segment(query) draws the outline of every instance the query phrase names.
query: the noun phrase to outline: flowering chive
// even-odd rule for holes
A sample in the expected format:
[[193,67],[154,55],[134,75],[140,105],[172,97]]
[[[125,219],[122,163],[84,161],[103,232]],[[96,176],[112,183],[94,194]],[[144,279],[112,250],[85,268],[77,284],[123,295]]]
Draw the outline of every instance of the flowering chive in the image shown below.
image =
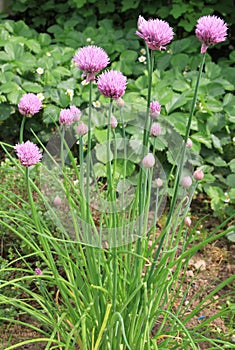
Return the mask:
[[42,103],[38,96],[32,93],[28,93],[22,96],[18,105],[19,112],[23,115],[30,117],[39,112],[39,111],[42,107]]
[[204,16],[199,18],[197,22],[197,24],[195,32],[197,37],[202,43],[201,49],[201,53],[205,53],[210,45],[213,45],[222,42],[226,40],[227,32],[227,26],[225,22],[220,18],[216,16],[212,16],[208,15],[209,16]]
[[73,58],[73,60],[77,66],[77,67],[83,71],[83,76],[86,76],[86,81],[93,81],[95,80],[95,76],[100,70],[105,68],[109,63],[109,58],[106,52],[101,48],[94,45],[90,45],[80,49],[75,55]]
[[38,163],[42,157],[42,155],[37,145],[30,141],[25,141],[27,142],[23,142],[20,144],[15,145],[14,149],[15,149],[18,159],[19,157],[20,162],[23,166],[28,167],[34,165]]
[[111,71],[104,72],[100,75],[98,79],[97,84],[99,91],[104,95],[102,96],[108,97],[114,99],[118,99],[124,95],[127,83],[126,78],[121,72],[113,70],[109,70]]
[[136,31],[136,34],[143,39],[144,39],[149,49],[154,50],[164,50],[166,45],[172,41],[174,35],[173,30],[166,21],[158,19],[150,19],[146,21],[142,16],[139,16],[138,21],[138,31]]

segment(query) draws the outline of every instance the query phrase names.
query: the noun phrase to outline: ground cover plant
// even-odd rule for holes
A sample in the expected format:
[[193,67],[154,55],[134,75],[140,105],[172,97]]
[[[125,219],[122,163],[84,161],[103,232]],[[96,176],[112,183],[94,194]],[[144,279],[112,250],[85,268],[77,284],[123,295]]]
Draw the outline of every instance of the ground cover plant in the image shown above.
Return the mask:
[[[83,79],[83,85],[75,84],[76,88],[57,95],[57,102],[64,98],[64,104],[57,106],[58,114],[51,108],[47,115],[53,123],[54,132],[46,145],[35,131],[32,121],[49,106],[31,89],[20,96],[18,107],[20,119],[19,132],[19,143],[14,146],[2,141],[2,147],[27,193],[28,198],[4,189],[0,196],[11,210],[0,210],[2,230],[23,241],[26,248],[13,261],[4,263],[1,268],[1,294],[0,303],[9,310],[13,307],[22,317],[10,319],[37,332],[38,338],[25,340],[17,345],[8,344],[4,347],[9,350],[32,343],[44,343],[44,349],[179,349],[200,349],[200,343],[206,341],[210,349],[230,348],[234,345],[225,337],[212,337],[207,328],[213,320],[232,314],[235,307],[228,305],[192,328],[187,324],[196,314],[199,318],[202,311],[223,288],[233,282],[234,275],[221,282],[195,306],[187,297],[193,280],[182,290],[188,264],[197,251],[217,239],[233,232],[233,227],[226,228],[230,218],[216,227],[206,239],[195,244],[194,235],[198,225],[192,228],[190,214],[190,206],[198,182],[203,182],[205,167],[200,167],[199,148],[194,149],[194,144],[201,136],[195,124],[195,111],[202,119],[204,111],[197,100],[202,99],[206,90],[208,98],[204,105],[208,119],[217,99],[213,89],[232,90],[231,83],[225,79],[209,88],[210,83],[207,78],[214,74],[214,66],[207,53],[208,47],[226,40],[227,25],[216,16],[201,17],[197,23],[196,34],[200,42],[201,52],[194,61],[195,70],[182,76],[183,65],[179,68],[183,59],[188,60],[188,56],[160,55],[173,38],[173,31],[167,22],[160,20],[146,20],[140,15],[137,34],[146,43],[145,52],[146,68],[133,89],[126,92],[128,85],[134,85],[134,78],[128,80],[125,75],[127,68],[118,62],[114,62],[109,70],[110,59],[104,49],[93,45],[83,47],[73,54],[73,70],[77,80]],[[171,80],[164,85],[165,73],[161,70],[169,64],[174,68],[175,92],[170,92]],[[76,96],[83,87],[85,91],[79,101],[79,107],[84,96],[84,108],[77,109]],[[155,227],[166,207],[166,217],[159,233]],[[186,106],[181,120],[175,111],[181,106]],[[187,94],[188,76],[193,89]],[[3,314],[2,320],[9,321],[9,316]],[[24,314],[30,316],[30,321],[23,319]],[[234,98],[228,94],[228,104]],[[13,291],[11,296],[6,292],[9,288]],[[214,144],[218,140],[213,133]],[[28,140],[28,134],[36,144]],[[56,83],[53,92],[58,91]],[[8,280],[11,273],[16,275]],[[207,132],[211,138],[211,128]],[[51,92],[48,88],[48,100]],[[16,151],[19,161],[14,156]]]

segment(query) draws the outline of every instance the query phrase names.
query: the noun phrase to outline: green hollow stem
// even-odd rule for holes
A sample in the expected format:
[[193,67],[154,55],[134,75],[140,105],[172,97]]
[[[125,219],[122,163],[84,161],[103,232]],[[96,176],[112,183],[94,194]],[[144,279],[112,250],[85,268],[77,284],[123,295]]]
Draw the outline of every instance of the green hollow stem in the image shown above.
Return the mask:
[[86,185],[86,198],[87,204],[86,217],[88,224],[90,220],[90,191],[89,187],[90,177],[90,164],[91,144],[91,127],[92,107],[92,81],[90,81],[89,84],[89,98],[88,117],[88,138],[87,157],[87,162]]
[[165,226],[163,230],[163,234],[159,243],[159,245],[154,258],[154,262],[152,265],[149,275],[148,279],[148,283],[152,282],[151,281],[151,278],[153,273],[164,242],[167,233],[170,225],[173,214],[177,199],[180,181],[184,164],[186,149],[186,145],[190,132],[191,125],[196,103],[199,85],[204,65],[205,61],[205,57],[206,53],[202,55],[202,58],[199,70],[195,87],[194,92],[193,98],[191,106],[190,113],[186,129],[182,151],[179,163],[179,165],[174,186],[173,194],[168,215],[167,218]]
[[[144,156],[147,148],[148,151],[149,132],[150,124],[149,109],[151,100],[152,80],[152,76],[154,64],[154,52],[146,46],[146,50],[148,70],[148,84],[147,105],[146,112],[144,129],[143,136],[143,144],[142,159]],[[145,204],[145,200],[146,190],[143,194],[142,182],[144,177],[144,187],[146,187],[146,174],[141,167],[140,170],[137,189],[138,203],[138,210],[139,218],[138,233],[137,248],[136,250],[137,254],[140,254],[141,248],[141,238],[143,227],[143,209]],[[137,261],[138,266],[140,261]],[[137,266],[137,272],[139,269]]]
[[28,196],[31,209],[32,215],[33,218],[36,226],[37,231],[40,232],[41,230],[39,219],[39,217],[38,217],[34,202],[31,188],[30,183],[29,171],[29,167],[27,167],[25,168],[26,172],[26,184]]
[[20,131],[19,142],[22,143],[23,142],[23,138],[24,128],[26,120],[26,116],[24,115],[22,119],[21,126],[20,127]]

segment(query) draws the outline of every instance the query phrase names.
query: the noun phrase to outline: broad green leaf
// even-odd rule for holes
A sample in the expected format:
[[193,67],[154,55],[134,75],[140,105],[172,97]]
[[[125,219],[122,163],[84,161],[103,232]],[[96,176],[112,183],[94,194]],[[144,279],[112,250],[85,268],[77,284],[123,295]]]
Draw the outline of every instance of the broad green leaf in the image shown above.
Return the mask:
[[219,112],[223,110],[223,107],[221,102],[215,99],[209,98],[206,103],[206,107],[209,111],[214,112]]
[[24,92],[22,89],[21,90],[17,90],[19,91],[15,90],[13,91],[8,94],[7,93],[7,97],[10,103],[13,104],[18,104],[21,97],[23,96]]
[[196,133],[195,133],[191,135],[192,140],[193,140],[200,143],[204,144],[207,148],[212,148],[212,145],[211,138],[207,135],[200,132]]
[[233,159],[229,162],[229,166],[231,170],[231,171],[235,173],[235,159]]
[[231,174],[227,176],[227,185],[230,187],[235,188],[235,174]]
[[99,161],[105,164],[108,162],[108,157],[110,161],[113,159],[113,154],[111,150],[109,150],[109,156],[107,153],[106,144],[97,144],[95,148],[96,154],[96,156],[98,160]]
[[171,65],[174,67],[176,67],[181,70],[184,70],[188,63],[189,59],[188,55],[187,55],[183,53],[178,53],[180,54],[176,54],[172,56],[171,61]]
[[50,35],[49,35],[45,33],[40,33],[38,37],[38,41],[41,46],[49,46],[51,42],[51,38]]
[[207,85],[207,91],[208,95],[213,96],[218,96],[223,95],[225,91],[223,87],[222,88],[221,84],[214,82],[213,82]]
[[218,65],[213,62],[209,62],[205,65],[205,69],[206,75],[207,77],[212,80],[218,77],[220,77],[221,73],[221,69]]
[[213,134],[211,134],[211,137],[213,145],[220,153],[223,153],[223,151],[220,140],[218,137]]
[[211,164],[216,167],[227,167],[227,163],[220,157],[215,154],[205,158],[205,161]]
[[119,175],[117,176],[123,175],[124,171],[124,166],[126,166],[126,176],[128,176],[132,175],[135,169],[135,165],[132,161],[126,160],[126,164],[125,165],[124,159],[117,159],[116,162],[115,172]]
[[181,107],[187,103],[187,99],[186,98],[183,94],[179,95],[174,94],[172,100],[168,103],[165,106],[167,113],[168,114],[172,112],[180,107]]
[[21,89],[18,84],[17,84],[14,82],[9,82],[5,83],[1,85],[0,86],[0,90],[2,93],[6,93],[15,92],[17,90],[21,90]]
[[59,66],[55,68],[52,72],[53,75],[58,76],[70,76],[71,74],[71,73],[67,68],[60,66]]
[[98,163],[98,162],[93,165],[93,170],[95,174],[95,177],[99,178],[100,177],[106,177],[107,175],[106,170],[106,166],[104,164],[100,163]]
[[59,118],[60,108],[54,105],[50,104],[48,106],[47,104],[43,111],[43,122],[46,124],[54,123],[58,121]]
[[37,54],[38,53],[40,53],[41,49],[41,47],[38,41],[37,41],[33,39],[30,39],[25,42],[25,43],[28,48],[32,51]]
[[37,83],[34,83],[29,81],[25,81],[22,85],[22,87],[26,92],[39,93],[43,91],[43,90],[42,86]]
[[9,118],[11,112],[11,108],[9,104],[3,103],[1,103],[0,106],[0,121],[4,121],[4,120],[8,119],[8,116]]
[[107,139],[107,130],[103,129],[98,129],[96,128],[93,133],[94,133],[94,135],[99,143],[104,143]]
[[189,84],[184,80],[183,79],[181,80],[177,79],[179,80],[174,80],[173,85],[172,83],[172,88],[176,91],[182,92],[186,90],[189,90],[191,88]]

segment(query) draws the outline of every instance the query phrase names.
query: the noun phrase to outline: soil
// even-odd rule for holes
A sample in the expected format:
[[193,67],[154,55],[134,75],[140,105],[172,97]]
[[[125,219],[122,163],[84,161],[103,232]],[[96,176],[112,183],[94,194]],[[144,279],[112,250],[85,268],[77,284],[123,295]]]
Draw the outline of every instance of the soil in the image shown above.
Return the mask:
[[[224,237],[208,245],[201,250],[197,252],[189,262],[187,274],[189,281],[192,277],[194,280],[187,297],[188,300],[193,300],[190,304],[190,308],[192,309],[221,282],[235,273],[235,244],[229,241]],[[187,326],[191,328],[203,321],[203,319],[213,316],[220,309],[222,305],[229,301],[234,303],[234,298],[235,284],[225,287],[216,294],[214,302],[210,305],[206,305],[202,313],[198,318],[198,315],[191,319]],[[5,349],[6,347],[27,339],[33,339],[41,336],[36,332],[17,325],[0,325],[0,349]],[[215,336],[227,334],[230,337],[226,339],[231,341],[232,334],[228,327],[231,327],[231,320],[220,318],[216,318],[211,322],[209,332]],[[202,223],[203,229],[210,232],[218,224],[219,220],[210,214]],[[45,349],[45,343],[40,342],[25,345],[16,348],[22,350],[26,349],[31,350],[40,350]],[[193,215],[194,221],[196,221],[203,210],[200,201],[194,204],[194,212],[197,213]],[[201,350],[211,348],[209,343],[204,342],[199,344]],[[235,349],[235,343],[231,343],[231,349]],[[180,346],[177,350],[181,350]],[[189,283],[186,280],[185,284]],[[235,329],[232,331],[235,333]]]

